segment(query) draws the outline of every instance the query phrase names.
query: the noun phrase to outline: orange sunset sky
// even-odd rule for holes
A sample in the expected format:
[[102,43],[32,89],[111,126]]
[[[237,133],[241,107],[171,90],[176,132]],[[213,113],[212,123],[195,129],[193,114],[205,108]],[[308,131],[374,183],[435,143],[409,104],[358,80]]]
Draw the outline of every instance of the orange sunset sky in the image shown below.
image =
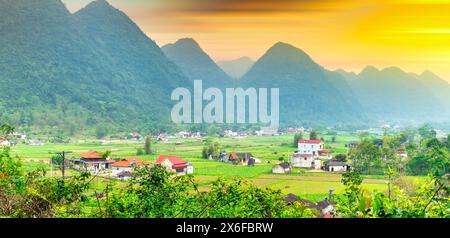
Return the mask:
[[[367,65],[379,67],[398,66],[407,71],[421,73],[428,68],[450,82],[450,0],[290,0],[138,0],[109,0],[108,2],[131,17],[149,37],[161,45],[173,42],[180,38],[191,37],[198,41],[204,50],[215,60],[225,60],[248,56],[256,60],[274,43],[281,41],[292,44],[304,50],[318,63],[329,69],[342,69],[358,72]],[[88,4],[91,0],[64,0],[69,10],[73,12]]]

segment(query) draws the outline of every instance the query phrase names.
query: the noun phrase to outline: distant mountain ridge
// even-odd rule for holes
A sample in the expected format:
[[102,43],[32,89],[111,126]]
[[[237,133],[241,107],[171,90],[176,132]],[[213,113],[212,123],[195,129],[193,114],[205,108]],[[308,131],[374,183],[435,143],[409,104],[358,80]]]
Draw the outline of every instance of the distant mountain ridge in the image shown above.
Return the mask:
[[241,80],[243,85],[247,87],[266,88],[280,88],[280,109],[281,113],[280,118],[285,124],[318,123],[339,124],[349,122],[361,121],[365,119],[364,113],[360,105],[353,97],[353,93],[345,81],[340,75],[326,70],[312,60],[310,56],[303,51],[291,45],[280,42],[270,48],[255,64],[252,68]]
[[219,67],[216,64],[211,58],[200,46],[193,38],[183,38],[172,44],[167,44],[161,48],[165,55],[181,68],[182,71],[192,80],[202,80],[205,87],[219,87],[232,86],[233,84],[232,79]]
[[380,70],[374,67],[367,67],[360,74],[349,73],[342,70],[330,71],[317,64],[307,53],[291,45],[280,42],[272,46],[255,64],[244,58],[228,63],[246,65],[247,70],[239,69],[239,74],[244,74],[239,80],[233,79],[192,39],[183,39],[161,48],[152,40],[125,14],[104,0],[94,1],[72,15],[60,0],[0,0],[0,114],[0,118],[20,126],[53,134],[91,131],[168,130],[177,127],[171,123],[170,112],[174,102],[169,99],[173,89],[180,87],[191,89],[193,80],[202,79],[205,87],[280,88],[281,125],[350,125],[372,124],[378,121],[415,121],[420,122],[443,121],[450,119],[450,85],[428,70],[420,75],[407,73],[395,67]]
[[357,98],[370,116],[378,120],[415,121],[444,121],[448,118],[450,110],[450,85],[445,81],[430,72],[426,72],[420,76],[404,72],[404,71],[397,67],[391,67],[380,70],[372,66],[368,66],[358,74],[349,73],[342,71],[338,71],[347,81],[355,93]]
[[221,68],[230,76],[235,79],[239,79],[243,77],[253,66],[255,62],[251,58],[247,57],[242,57],[237,59],[225,61],[225,60],[216,62],[218,63],[216,64]]
[[93,1],[87,6],[74,14],[69,13],[62,2],[58,0],[0,0],[0,42],[4,47],[0,51],[0,105],[1,117],[16,125],[26,125],[38,130],[49,130],[54,127],[59,127],[53,132],[85,130],[102,125],[111,130],[129,130],[133,128],[166,128],[170,121],[170,108],[173,103],[168,96],[175,87],[189,87],[191,83],[178,67],[164,55],[160,48],[151,40],[123,13],[102,0]]

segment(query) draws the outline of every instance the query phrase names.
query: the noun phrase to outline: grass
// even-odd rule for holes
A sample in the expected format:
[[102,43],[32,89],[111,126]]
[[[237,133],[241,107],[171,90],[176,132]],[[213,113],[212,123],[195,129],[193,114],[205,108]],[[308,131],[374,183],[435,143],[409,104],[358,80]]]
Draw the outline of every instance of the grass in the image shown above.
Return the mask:
[[[334,190],[336,194],[342,193],[344,188],[340,181],[342,175],[327,173],[312,173],[306,170],[289,175],[271,175],[271,167],[277,163],[280,157],[287,159],[295,152],[296,148],[292,147],[293,141],[293,134],[273,137],[258,137],[252,136],[240,139],[232,138],[215,138],[227,152],[250,152],[257,158],[261,159],[263,163],[252,167],[234,165],[212,160],[201,159],[202,141],[197,139],[175,139],[167,143],[155,143],[152,148],[157,152],[152,155],[144,155],[136,156],[137,148],[143,148],[143,142],[129,141],[117,141],[107,144],[96,142],[87,142],[64,144],[47,144],[41,147],[36,147],[24,145],[20,145],[12,148],[12,154],[17,155],[24,160],[24,167],[27,172],[42,168],[50,171],[50,166],[46,164],[53,153],[61,151],[71,151],[68,157],[76,157],[89,150],[95,150],[100,152],[111,151],[111,157],[118,158],[137,157],[150,162],[155,162],[157,156],[162,154],[180,156],[194,165],[194,176],[203,188],[207,189],[211,182],[220,177],[229,178],[241,177],[250,180],[258,186],[276,189],[280,189],[284,194],[293,193],[314,201],[320,200],[327,195],[330,189]],[[336,136],[336,140],[332,142],[332,136],[324,136],[327,148],[335,153],[346,153],[345,143],[359,139],[349,134],[341,133]],[[364,189],[385,191],[387,186],[383,176],[365,176]],[[104,190],[107,184],[112,182],[117,187],[124,187],[126,183],[102,178],[95,178],[89,194]]]

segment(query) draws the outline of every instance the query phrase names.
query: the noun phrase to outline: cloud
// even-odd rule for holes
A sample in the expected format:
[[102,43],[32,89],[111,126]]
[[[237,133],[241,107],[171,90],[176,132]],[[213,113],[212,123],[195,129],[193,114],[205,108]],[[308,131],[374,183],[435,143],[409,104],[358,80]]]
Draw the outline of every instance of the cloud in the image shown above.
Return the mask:
[[263,13],[286,12],[307,12],[326,11],[335,10],[340,3],[348,1],[349,0],[168,0],[169,5],[172,10],[183,13],[210,14],[240,14]]

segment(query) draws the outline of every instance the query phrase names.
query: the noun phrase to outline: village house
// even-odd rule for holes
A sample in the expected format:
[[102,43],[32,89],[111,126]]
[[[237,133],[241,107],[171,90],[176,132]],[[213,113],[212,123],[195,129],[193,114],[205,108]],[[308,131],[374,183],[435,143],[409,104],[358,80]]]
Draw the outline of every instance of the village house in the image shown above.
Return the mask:
[[333,160],[331,160],[326,162],[325,161],[323,169],[326,171],[331,172],[344,172],[348,171],[349,167],[349,166],[347,163],[335,161]]
[[167,169],[167,170],[178,174],[178,175],[182,175],[193,174],[194,170],[194,169],[193,165],[182,159],[178,157],[174,156],[166,156],[162,155],[157,159],[156,164],[160,165]]
[[9,146],[7,147],[11,146],[12,143],[8,140],[6,138],[0,137],[0,146]]
[[352,148],[356,148],[358,146],[358,142],[354,141],[352,141],[350,142],[344,146],[350,149]]
[[323,150],[319,150],[318,153],[319,153],[319,157],[322,159],[331,159],[332,157],[332,151],[325,149],[321,149]]
[[301,168],[316,169],[320,170],[322,165],[322,164],[321,160],[311,154],[295,154],[290,158],[290,162],[293,168]]
[[180,139],[189,138],[193,135],[192,134],[188,132],[182,131],[174,135],[175,137]]
[[128,137],[129,138],[135,140],[141,140],[143,137],[137,132],[132,132],[134,133],[130,133]]
[[[256,164],[257,162],[256,160],[251,153],[231,153],[229,156],[229,161],[233,163],[234,164],[245,165],[249,165],[251,166]],[[260,160],[259,161],[260,163]]]
[[123,171],[119,173],[115,176],[119,179],[124,181],[127,180],[128,180],[134,176],[135,175],[131,172],[127,171]]
[[118,175],[122,174],[124,172],[128,172],[132,173],[134,168],[137,168],[150,165],[150,163],[142,160],[138,158],[126,158],[128,159],[123,159],[119,161],[115,162],[111,165],[112,171],[112,175],[115,177],[119,177]]
[[303,154],[309,154],[313,156],[314,157],[318,157],[319,155],[319,151],[325,150],[324,149],[324,142],[321,140],[304,140],[302,139],[298,141],[298,152],[296,153]]
[[169,140],[169,136],[166,134],[160,134],[159,136],[158,134],[157,141],[162,142],[168,142]]
[[28,145],[31,146],[44,146],[44,142],[40,140],[36,139],[31,139],[28,141]]
[[226,130],[220,133],[221,138],[222,137],[237,137],[238,135],[238,133],[236,132],[231,131],[233,130]]
[[404,159],[408,158],[408,154],[405,148],[401,148],[397,150],[397,156],[402,159]]
[[284,162],[286,163],[283,163],[276,165],[272,167],[272,173],[277,174],[287,174],[291,173],[291,168],[289,164],[289,163]]
[[278,130],[274,129],[266,129],[264,130],[260,130],[255,132],[256,135],[259,136],[278,136],[279,134]]
[[97,173],[104,170],[112,168],[112,164],[116,162],[114,160],[110,160],[106,158],[103,158],[103,154],[100,153],[96,151],[89,151],[87,152],[82,154],[80,158],[81,159],[76,159],[71,162],[76,166],[78,166],[87,170],[90,171]]
[[284,202],[288,205],[292,205],[297,202],[310,209],[314,209],[318,211],[318,217],[326,218],[330,218],[335,209],[336,203],[326,198],[323,200],[316,203],[303,199],[300,198],[294,194],[290,193],[291,194],[288,194],[284,200]]
[[13,132],[11,135],[15,138],[21,140],[26,140],[27,137],[26,134],[18,132]]

